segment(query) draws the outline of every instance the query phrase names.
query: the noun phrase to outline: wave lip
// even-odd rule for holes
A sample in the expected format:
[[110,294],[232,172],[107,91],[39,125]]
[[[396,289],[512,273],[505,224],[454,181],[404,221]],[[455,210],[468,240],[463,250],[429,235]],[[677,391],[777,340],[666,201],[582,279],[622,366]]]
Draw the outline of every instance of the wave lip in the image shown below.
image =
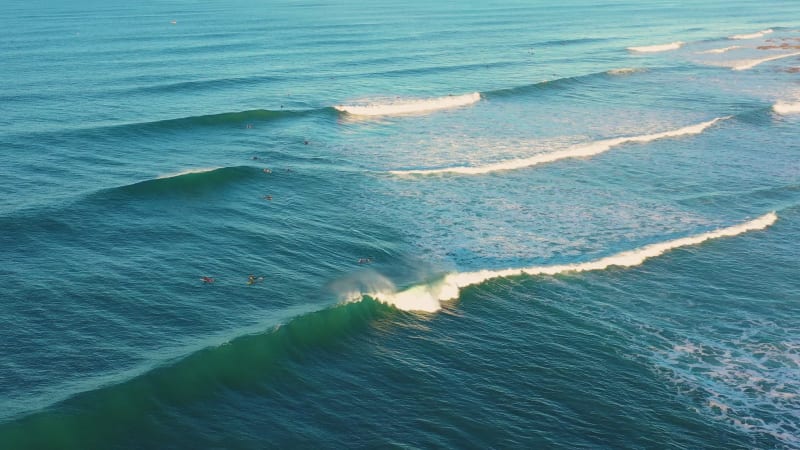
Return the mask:
[[753,39],[757,38],[762,37],[767,34],[773,33],[773,29],[767,29],[755,33],[745,34],[741,34],[729,36],[728,39],[735,40],[744,40]]
[[722,48],[712,49],[704,51],[698,52],[698,54],[718,54],[725,53],[729,51],[737,49],[742,48],[741,46],[737,45],[732,45],[734,46],[730,46]]
[[738,71],[747,70],[766,62],[772,61],[795,56],[800,56],[800,52],[795,52],[793,53],[780,55],[758,59],[742,61],[739,62],[732,67],[732,69]]
[[620,69],[616,69],[608,70],[606,73],[609,75],[628,75],[636,73],[644,72],[647,70],[643,68],[618,68]]
[[667,44],[654,45],[646,46],[628,47],[627,50],[638,53],[651,53],[668,51],[677,49],[683,46],[685,42],[677,41]]
[[457,299],[462,288],[482,283],[488,280],[523,275],[548,275],[603,270],[612,266],[629,267],[641,265],[645,260],[659,256],[674,249],[700,244],[708,240],[735,236],[749,231],[762,230],[774,224],[778,217],[774,211],[744,223],[696,235],[648,245],[640,248],[623,252],[593,261],[578,263],[547,266],[537,266],[499,270],[484,270],[473,272],[452,273],[447,275],[440,281],[427,285],[417,285],[400,292],[381,292],[366,294],[370,297],[395,306],[399,309],[410,311],[435,312],[441,309],[441,302]]
[[777,101],[772,107],[773,111],[777,113],[782,115],[795,114],[800,113],[800,102],[793,102]]
[[477,102],[481,99],[481,95],[477,91],[472,93],[454,96],[453,95],[442,97],[423,99],[408,99],[396,101],[391,101],[383,103],[372,103],[356,105],[337,105],[333,107],[337,110],[353,115],[364,116],[379,116],[394,115],[415,114],[469,105]]
[[519,169],[556,161],[563,159],[593,156],[607,151],[614,147],[627,143],[645,143],[660,139],[688,135],[698,134],[720,121],[731,117],[728,116],[673,130],[651,134],[601,140],[571,147],[567,149],[520,159],[515,159],[482,166],[465,166],[435,169],[397,170],[388,172],[395,175],[428,175],[448,173],[466,175],[479,175],[493,172]]
[[189,169],[179,172],[170,174],[160,175],[155,179],[162,179],[173,178],[193,174],[199,174],[209,172],[224,168],[219,166],[217,167],[201,168],[197,168]]

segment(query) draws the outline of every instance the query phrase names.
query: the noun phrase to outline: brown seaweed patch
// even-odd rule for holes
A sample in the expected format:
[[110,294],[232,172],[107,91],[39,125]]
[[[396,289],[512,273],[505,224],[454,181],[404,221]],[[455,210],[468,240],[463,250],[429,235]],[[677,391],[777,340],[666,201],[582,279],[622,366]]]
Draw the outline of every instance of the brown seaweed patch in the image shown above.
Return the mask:
[[784,43],[780,45],[772,45],[758,46],[757,49],[760,50],[784,49],[800,49],[800,45],[791,45],[787,43]]

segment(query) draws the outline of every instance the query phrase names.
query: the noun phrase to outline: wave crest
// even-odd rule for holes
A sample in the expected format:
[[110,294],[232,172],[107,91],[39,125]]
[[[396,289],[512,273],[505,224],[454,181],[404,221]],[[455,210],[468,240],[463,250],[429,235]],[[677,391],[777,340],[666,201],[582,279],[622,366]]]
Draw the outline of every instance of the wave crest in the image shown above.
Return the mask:
[[628,47],[627,49],[632,52],[641,53],[649,53],[662,52],[666,51],[675,50],[683,46],[685,42],[677,41],[667,44],[654,45],[646,46]]
[[738,45],[733,45],[735,46],[730,46],[722,48],[712,49],[704,51],[698,52],[696,53],[701,54],[718,54],[725,53],[729,51],[737,49],[742,48],[742,47]]
[[607,151],[614,147],[627,143],[645,143],[660,139],[689,135],[698,134],[720,121],[730,117],[722,117],[698,124],[659,133],[601,140],[571,147],[567,149],[538,155],[527,158],[510,160],[483,166],[465,166],[435,169],[397,170],[389,173],[396,175],[427,175],[451,173],[465,175],[479,175],[493,172],[519,169],[556,161],[563,159],[593,156]]
[[488,280],[523,275],[554,275],[564,273],[603,270],[611,266],[630,267],[640,265],[647,259],[659,256],[673,249],[700,244],[708,240],[735,236],[750,231],[765,229],[776,221],[778,217],[774,211],[758,218],[741,224],[696,235],[653,244],[589,262],[548,266],[537,266],[499,270],[487,270],[447,274],[441,281],[429,284],[417,285],[400,292],[379,292],[366,294],[367,296],[395,306],[402,310],[428,312],[435,312],[441,309],[441,302],[458,298],[462,288],[482,283]]
[[185,170],[177,173],[166,175],[132,184],[110,189],[106,193],[138,196],[145,195],[155,195],[180,194],[202,192],[215,189],[226,184],[258,175],[259,169],[248,166],[202,168]]
[[333,106],[336,110],[353,115],[364,116],[380,116],[393,115],[416,114],[432,111],[464,106],[478,102],[482,98],[479,92],[454,96],[449,96],[425,99],[402,99],[380,103],[373,103],[349,105],[339,105]]
[[745,40],[758,38],[771,33],[774,31],[771,29],[767,29],[755,33],[745,34],[740,34],[727,37],[732,40]]

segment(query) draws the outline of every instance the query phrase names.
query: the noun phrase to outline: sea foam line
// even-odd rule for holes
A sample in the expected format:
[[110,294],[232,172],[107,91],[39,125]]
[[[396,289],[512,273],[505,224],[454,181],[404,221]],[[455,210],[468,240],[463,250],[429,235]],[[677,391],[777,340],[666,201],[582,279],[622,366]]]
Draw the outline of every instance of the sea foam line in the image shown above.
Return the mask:
[[674,249],[700,244],[708,240],[734,236],[750,231],[765,229],[774,223],[778,217],[774,211],[752,220],[741,224],[696,235],[648,245],[643,247],[588,262],[548,266],[537,266],[499,270],[485,270],[473,272],[450,273],[436,283],[417,285],[399,292],[383,291],[365,294],[382,302],[393,305],[399,309],[409,311],[435,312],[441,309],[441,302],[457,299],[462,288],[479,284],[491,279],[527,275],[556,275],[556,274],[603,270],[612,266],[631,267],[640,265],[647,259],[659,256]]
[[420,113],[444,109],[465,106],[477,102],[482,98],[479,92],[474,93],[425,99],[407,99],[383,103],[379,103],[359,105],[339,105],[333,106],[336,110],[359,116],[377,116],[411,114]]
[[677,49],[683,46],[685,42],[677,41],[668,44],[652,45],[648,46],[628,47],[627,49],[632,52],[643,53],[648,53],[661,52],[673,50]]
[[738,71],[750,69],[754,67],[763,63],[775,60],[796,56],[800,56],[800,52],[796,52],[794,53],[774,56],[760,59],[750,60],[740,62],[732,67],[732,69]]
[[771,28],[754,33],[748,34],[741,34],[737,35],[729,36],[729,39],[734,40],[745,40],[758,38],[773,32]]
[[772,107],[773,111],[777,113],[782,115],[795,114],[800,113],[800,102],[793,102],[777,101]]
[[541,154],[527,158],[515,159],[482,166],[463,166],[435,169],[396,170],[389,173],[396,175],[428,175],[449,173],[467,175],[478,175],[492,172],[519,169],[556,161],[563,159],[593,156],[607,151],[616,146],[628,143],[645,143],[660,139],[689,135],[699,134],[709,127],[722,120],[731,118],[728,116],[673,130],[652,134],[601,140],[568,148],[564,150]]

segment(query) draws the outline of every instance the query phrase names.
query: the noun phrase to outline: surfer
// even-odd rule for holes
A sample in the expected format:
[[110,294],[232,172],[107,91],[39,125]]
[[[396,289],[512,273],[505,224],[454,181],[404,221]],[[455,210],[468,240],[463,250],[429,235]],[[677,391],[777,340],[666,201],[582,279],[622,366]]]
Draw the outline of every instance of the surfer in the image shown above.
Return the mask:
[[215,281],[213,277],[204,276],[200,278],[202,279],[203,283],[209,284],[207,283],[212,283]]
[[374,258],[370,257],[366,257],[368,258],[359,258],[358,263],[361,264],[368,264],[372,262]]
[[268,168],[264,168],[263,171],[263,172],[267,174],[271,174],[272,172],[272,170]]
[[272,200],[272,196],[270,195],[265,195],[263,198],[266,200],[270,201]]
[[252,285],[258,283],[263,282],[264,278],[265,277],[261,276],[256,277],[255,275],[251,274],[248,276],[248,280],[247,285]]

